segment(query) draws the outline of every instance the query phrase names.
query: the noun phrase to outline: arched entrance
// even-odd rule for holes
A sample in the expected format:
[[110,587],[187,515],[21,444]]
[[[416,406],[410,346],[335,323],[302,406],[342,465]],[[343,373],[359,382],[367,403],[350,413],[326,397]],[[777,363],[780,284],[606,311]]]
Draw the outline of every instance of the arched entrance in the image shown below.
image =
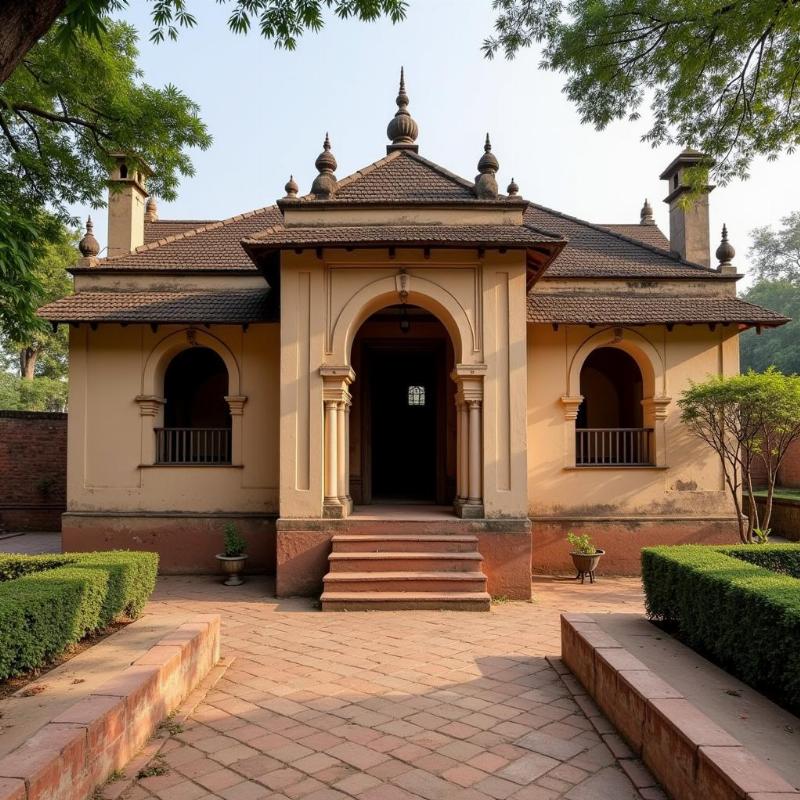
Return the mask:
[[353,341],[350,359],[357,379],[351,387],[352,399],[349,452],[350,493],[356,504],[393,504],[397,503],[451,505],[456,489],[456,385],[450,377],[455,361],[452,343],[447,329],[433,314],[417,306],[399,304],[387,307],[372,314],[360,327]]

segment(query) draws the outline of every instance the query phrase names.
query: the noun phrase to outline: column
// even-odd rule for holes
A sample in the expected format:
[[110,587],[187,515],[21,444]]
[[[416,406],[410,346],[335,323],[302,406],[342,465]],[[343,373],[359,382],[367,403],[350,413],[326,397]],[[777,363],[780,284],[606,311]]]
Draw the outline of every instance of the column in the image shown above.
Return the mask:
[[346,468],[347,456],[346,417],[346,408],[347,404],[346,400],[342,400],[337,405],[337,479],[338,497],[343,506],[347,504],[347,498]]
[[349,514],[352,511],[353,503],[350,493],[350,413],[353,399],[349,398],[346,403],[345,412],[345,437],[343,445],[345,464],[345,483],[344,492],[347,502],[347,509]]
[[469,456],[468,503],[473,504],[480,504],[482,499],[481,482],[481,400],[469,400]]
[[464,491],[464,478],[462,469],[461,444],[462,421],[461,416],[461,402],[457,395],[455,399],[456,415],[456,491],[455,504],[457,505],[463,502],[465,496]]
[[325,504],[338,505],[337,479],[338,475],[338,453],[337,449],[338,429],[338,402],[334,400],[325,400]]

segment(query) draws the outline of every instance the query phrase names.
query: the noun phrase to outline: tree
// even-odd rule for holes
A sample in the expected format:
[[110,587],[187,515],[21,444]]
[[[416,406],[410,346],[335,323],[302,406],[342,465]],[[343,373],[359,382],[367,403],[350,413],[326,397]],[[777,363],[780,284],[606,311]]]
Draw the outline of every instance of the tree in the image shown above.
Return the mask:
[[38,377],[31,381],[25,380],[6,372],[0,372],[0,409],[31,411],[39,411],[62,412],[66,410],[68,393],[68,386],[66,381],[44,377]]
[[788,280],[800,286],[800,210],[781,218],[781,228],[776,231],[770,226],[759,227],[751,231],[752,245],[748,253],[751,266],[757,281],[772,280]]
[[[18,370],[20,377],[29,381],[37,375],[61,380],[66,377],[68,332],[64,326],[53,332],[43,320],[37,320],[24,330],[7,332],[0,328],[0,366]],[[34,265],[34,276],[39,286],[35,298],[35,305],[39,306],[72,293],[72,281],[67,271],[75,262],[79,255],[76,245],[78,235],[61,224],[56,230],[53,240],[42,244]]]
[[[772,159],[785,152],[792,153],[800,140],[800,6],[796,0],[736,0],[730,3],[702,0],[492,0],[498,14],[494,33],[483,45],[487,58],[502,52],[509,58],[535,43],[543,43],[542,67],[566,75],[565,94],[576,104],[582,121],[601,129],[616,119],[637,119],[648,102],[653,119],[644,139],[655,145],[674,144],[694,146],[710,156],[716,179],[723,183],[734,177],[745,177],[752,158],[760,154]],[[706,181],[703,169],[690,176],[696,185]]]
[[[774,489],[778,470],[791,444],[800,438],[800,376],[785,376],[772,368],[763,373],[750,372],[732,377],[717,376],[698,384],[692,383],[678,401],[682,420],[693,433],[712,447],[719,456],[726,485],[732,496],[737,518],[740,539],[744,543],[753,543],[755,529],[767,530],[770,522]],[[759,518],[758,508],[753,500],[752,468],[757,460],[763,463],[767,477],[767,497],[763,517]],[[750,498],[747,518],[742,514],[741,493],[743,489]]]
[[743,372],[750,369],[760,372],[764,371],[772,365],[785,374],[800,374],[800,283],[785,279],[777,280],[760,280],[742,295],[745,300],[774,310],[790,318],[790,322],[779,327],[762,329],[760,335],[752,329],[740,334],[740,364]]
[[77,46],[65,49],[59,43],[64,28],[57,26],[32,48],[12,75],[0,88],[0,198],[0,285],[0,330],[17,341],[34,325],[35,297],[41,293],[33,269],[45,243],[58,241],[61,223],[71,221],[65,205],[71,203],[98,206],[103,204],[113,152],[126,152],[133,168],[146,161],[156,171],[149,185],[151,191],[166,199],[174,198],[180,177],[194,172],[187,150],[192,147],[207,148],[212,140],[198,115],[199,107],[173,85],[158,89],[142,82],[137,63],[136,32],[130,25],[105,19],[102,30],[95,35],[76,33]]
[[[99,37],[107,30],[106,15],[128,6],[128,0],[4,0],[0,7],[0,85],[8,78],[27,52],[59,19],[63,20],[61,42],[74,45],[75,36],[81,34]],[[217,0],[232,6],[228,22],[229,29],[239,33],[247,33],[255,22],[264,38],[275,40],[276,46],[294,50],[300,37],[306,30],[319,31],[324,25],[323,11],[330,9],[342,19],[355,18],[365,21],[373,21],[385,15],[396,22],[404,18],[407,0]],[[188,7],[188,0],[151,0],[153,26],[151,38],[157,42],[165,37],[177,38],[178,27],[193,27],[196,22]]]

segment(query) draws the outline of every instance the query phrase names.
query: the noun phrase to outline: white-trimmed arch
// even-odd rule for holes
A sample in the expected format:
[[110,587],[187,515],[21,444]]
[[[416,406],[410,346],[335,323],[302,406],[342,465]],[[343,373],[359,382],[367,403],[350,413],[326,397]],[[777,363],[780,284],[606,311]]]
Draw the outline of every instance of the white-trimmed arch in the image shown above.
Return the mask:
[[[476,330],[465,310],[452,294],[434,282],[415,274],[411,278],[407,302],[425,309],[438,318],[447,330],[452,342],[456,363],[472,363],[478,361]],[[334,322],[332,331],[330,361],[337,364],[350,365],[351,348],[357,332],[363,323],[373,314],[383,308],[398,303],[398,293],[394,276],[385,276],[363,287],[346,303]]]
[[212,350],[223,359],[228,375],[228,395],[233,396],[240,396],[240,369],[237,359],[229,347],[220,339],[207,331],[194,328],[185,328],[169,334],[160,340],[151,351],[146,360],[142,376],[142,396],[163,397],[164,375],[169,364],[178,353],[195,346],[206,347]]

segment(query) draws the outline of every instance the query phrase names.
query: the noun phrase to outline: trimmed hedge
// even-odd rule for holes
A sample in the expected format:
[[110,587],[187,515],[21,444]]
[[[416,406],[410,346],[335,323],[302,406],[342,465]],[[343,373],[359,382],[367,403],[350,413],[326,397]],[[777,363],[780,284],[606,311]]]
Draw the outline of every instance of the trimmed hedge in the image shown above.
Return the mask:
[[103,629],[119,617],[135,618],[140,613],[155,586],[158,563],[158,554],[145,552],[109,551],[105,552],[66,554],[62,556],[36,556],[3,558],[0,568],[6,574],[20,574],[20,577],[0,582],[0,680],[41,667],[92,632]]
[[793,710],[800,710],[800,581],[793,577],[800,563],[800,545],[747,545],[722,547],[693,545],[646,548],[642,550],[642,574],[648,616],[674,626],[683,640],[750,685],[763,689]]
[[26,574],[62,566],[69,562],[69,555],[32,555],[0,553],[0,583],[18,578]]

